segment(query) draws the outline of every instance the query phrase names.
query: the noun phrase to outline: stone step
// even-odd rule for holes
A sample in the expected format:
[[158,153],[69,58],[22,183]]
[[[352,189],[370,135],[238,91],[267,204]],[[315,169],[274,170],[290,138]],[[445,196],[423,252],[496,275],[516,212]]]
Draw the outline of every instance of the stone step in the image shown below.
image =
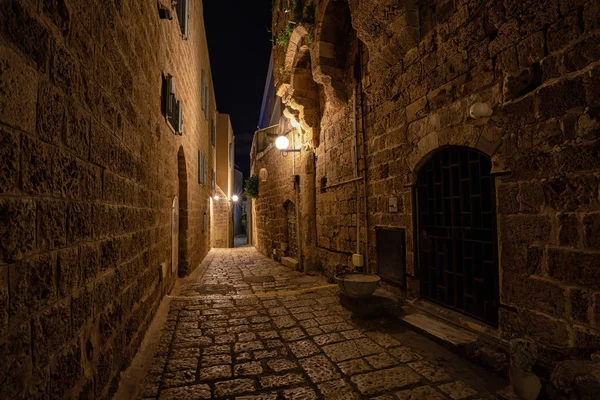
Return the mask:
[[399,318],[412,328],[424,333],[438,341],[457,348],[463,348],[477,342],[478,336],[471,332],[464,330],[438,319],[420,312],[409,306],[402,307],[405,314]]
[[298,269],[299,262],[295,259],[290,257],[282,257],[281,262],[283,265],[295,271]]

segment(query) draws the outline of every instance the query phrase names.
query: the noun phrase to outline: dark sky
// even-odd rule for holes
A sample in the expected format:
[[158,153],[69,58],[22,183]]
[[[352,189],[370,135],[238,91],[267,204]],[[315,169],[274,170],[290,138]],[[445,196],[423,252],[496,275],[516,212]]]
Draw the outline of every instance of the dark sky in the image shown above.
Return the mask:
[[235,162],[247,178],[249,172],[249,155],[253,134],[257,127],[271,49],[271,7],[271,0],[204,0],[204,14],[207,37],[218,112],[230,114],[236,142]]

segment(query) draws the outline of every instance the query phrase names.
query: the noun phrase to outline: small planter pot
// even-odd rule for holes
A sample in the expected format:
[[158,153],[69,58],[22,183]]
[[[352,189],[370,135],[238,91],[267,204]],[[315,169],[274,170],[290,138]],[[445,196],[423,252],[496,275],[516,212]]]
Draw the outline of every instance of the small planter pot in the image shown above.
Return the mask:
[[363,299],[371,297],[377,288],[381,279],[378,275],[355,273],[348,273],[348,274],[335,275],[335,280],[342,293],[350,298],[359,299]]

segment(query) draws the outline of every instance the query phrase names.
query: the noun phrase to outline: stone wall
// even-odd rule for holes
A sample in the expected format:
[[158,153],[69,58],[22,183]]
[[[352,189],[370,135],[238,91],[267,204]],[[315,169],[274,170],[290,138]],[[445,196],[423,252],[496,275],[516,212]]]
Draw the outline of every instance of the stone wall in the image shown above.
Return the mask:
[[[288,115],[299,120],[303,145],[316,153],[316,212],[319,261],[330,274],[336,263],[348,263],[355,246],[356,200],[361,198],[364,185],[347,184],[321,192],[321,178],[326,177],[326,186],[352,178],[351,145],[354,112],[358,117],[359,176],[366,174],[367,204],[359,203],[359,214],[368,209],[368,233],[361,220],[360,242],[369,244],[366,252],[369,270],[377,272],[375,227],[406,228],[406,286],[397,288],[409,298],[419,297],[420,274],[413,249],[413,192],[418,169],[435,150],[451,145],[471,147],[491,158],[496,194],[499,301],[499,327],[492,332],[500,339],[531,336],[553,356],[584,355],[600,348],[600,245],[598,241],[600,159],[599,122],[600,31],[598,2],[581,0],[515,1],[444,0],[440,1],[347,1],[352,29],[347,31],[340,0],[286,2],[276,0],[273,11],[275,85],[286,106]],[[495,111],[490,120],[476,121],[467,116],[471,104],[485,102]],[[262,190],[256,206],[256,218],[265,226],[280,226],[274,210],[259,207]],[[278,230],[271,228],[257,238],[260,251],[270,251]],[[351,64],[358,59],[361,45],[364,51],[360,80]],[[277,161],[264,161],[270,177],[279,173]],[[388,198],[398,198],[398,212],[389,212]],[[276,182],[270,182],[266,193],[276,193]],[[290,13],[284,11],[290,4],[298,6]],[[307,81],[307,69],[317,87]],[[281,190],[287,190],[289,183],[282,181]]]
[[[73,0],[4,0],[0,2],[0,265],[0,398],[110,398],[117,388],[119,373],[129,365],[160,302],[174,282],[178,267],[171,267],[171,218],[173,198],[184,194],[180,232],[180,274],[190,273],[201,261],[210,248],[210,234],[202,228],[203,214],[209,211],[210,187],[198,185],[198,148],[208,155],[208,165],[212,165],[208,122],[201,110],[201,68],[210,76],[201,2],[191,1],[189,37],[183,41],[175,12],[173,21],[159,19],[157,2]],[[184,135],[174,135],[161,112],[161,74],[172,74],[175,78],[174,90],[183,105]]]
[[218,200],[213,198],[212,201],[212,223],[211,221],[212,246],[216,248],[228,248],[232,247],[231,222],[232,218],[231,214],[230,205],[227,198],[227,194],[217,185],[215,192],[219,197]]

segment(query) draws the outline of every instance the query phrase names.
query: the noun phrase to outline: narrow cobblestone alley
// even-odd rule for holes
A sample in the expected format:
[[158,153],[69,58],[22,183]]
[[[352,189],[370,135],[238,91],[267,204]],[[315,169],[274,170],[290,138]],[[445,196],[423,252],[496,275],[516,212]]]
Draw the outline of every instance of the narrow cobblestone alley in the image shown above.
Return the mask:
[[327,283],[323,277],[305,276],[261,255],[253,248],[211,250],[197,279],[185,284],[178,295],[172,298],[167,321],[162,330],[159,347],[148,373],[142,383],[138,398],[183,399],[404,399],[468,399],[493,398],[491,393],[503,383],[479,369],[471,366],[431,341],[400,327],[390,318],[359,320],[340,305],[337,287]]

